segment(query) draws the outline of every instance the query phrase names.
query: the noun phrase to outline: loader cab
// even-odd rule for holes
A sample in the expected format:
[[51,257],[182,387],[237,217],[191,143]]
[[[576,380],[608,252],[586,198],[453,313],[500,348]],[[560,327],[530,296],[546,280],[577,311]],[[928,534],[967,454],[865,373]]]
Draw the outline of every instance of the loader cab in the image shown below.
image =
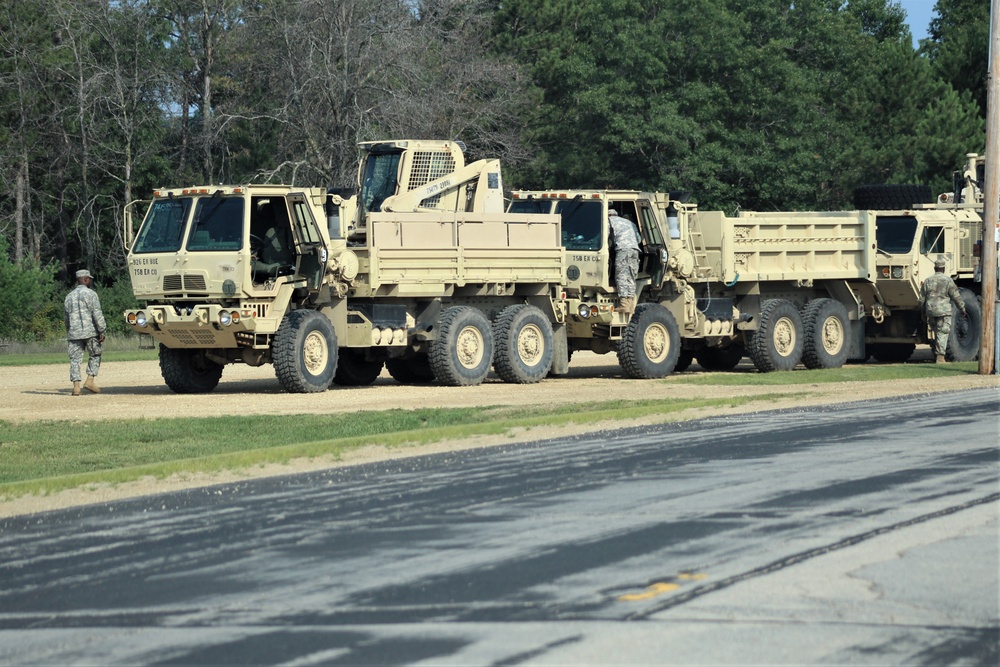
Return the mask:
[[[448,141],[404,141],[363,142],[359,144],[362,154],[358,174],[359,193],[353,219],[348,227],[348,239],[356,243],[364,242],[367,226],[367,215],[385,210],[386,201],[442,178],[465,166],[463,143]],[[466,190],[464,185],[428,196],[418,203],[422,209],[446,211],[464,210]]]

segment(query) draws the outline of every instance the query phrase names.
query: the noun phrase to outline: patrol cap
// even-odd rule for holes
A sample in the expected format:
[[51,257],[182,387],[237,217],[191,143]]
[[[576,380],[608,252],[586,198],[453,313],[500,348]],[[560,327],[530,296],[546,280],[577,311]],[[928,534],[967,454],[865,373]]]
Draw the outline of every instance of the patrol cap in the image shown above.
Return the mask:
[[76,279],[85,278],[93,278],[89,270],[85,269],[81,269],[76,272]]
[[946,260],[942,258],[939,258],[935,261],[934,265],[935,269],[939,269],[937,268],[943,269],[947,267],[947,265]]

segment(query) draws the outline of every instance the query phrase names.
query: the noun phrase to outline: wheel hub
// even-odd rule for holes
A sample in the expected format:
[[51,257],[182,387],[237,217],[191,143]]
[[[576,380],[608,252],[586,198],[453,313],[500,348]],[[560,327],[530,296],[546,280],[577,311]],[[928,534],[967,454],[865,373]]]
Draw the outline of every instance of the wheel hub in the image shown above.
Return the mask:
[[775,351],[782,357],[786,357],[792,354],[795,348],[796,338],[795,327],[792,321],[786,317],[781,317],[775,324],[773,331],[773,339]]
[[662,325],[658,323],[655,323],[648,327],[643,337],[643,346],[646,357],[653,363],[659,363],[665,360],[669,353],[670,345],[668,330]]
[[485,344],[481,333],[476,327],[466,327],[459,334],[457,338],[456,352],[459,363],[464,367],[468,369],[475,369],[482,361]]
[[845,340],[844,330],[839,319],[835,317],[830,317],[823,323],[822,332],[822,345],[828,354],[835,355],[841,350]]
[[303,358],[305,367],[310,374],[317,375],[322,372],[327,363],[329,352],[326,341],[323,335],[317,331],[313,331],[308,334],[304,342],[303,349]]
[[544,353],[544,339],[541,330],[535,325],[526,326],[519,332],[517,340],[517,348],[520,359],[528,366],[534,366],[538,364],[542,358]]

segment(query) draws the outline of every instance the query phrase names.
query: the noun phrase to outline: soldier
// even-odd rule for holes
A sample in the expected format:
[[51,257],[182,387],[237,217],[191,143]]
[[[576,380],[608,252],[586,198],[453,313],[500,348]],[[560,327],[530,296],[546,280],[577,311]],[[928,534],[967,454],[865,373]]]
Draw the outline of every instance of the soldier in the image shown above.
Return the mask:
[[70,379],[73,385],[72,396],[81,395],[81,366],[85,348],[88,353],[87,379],[82,388],[94,393],[101,393],[95,381],[100,366],[102,350],[101,344],[105,339],[106,323],[102,311],[98,295],[90,287],[93,278],[88,270],[84,269],[76,272],[77,287],[67,295],[64,303],[65,315],[65,324],[67,331],[68,352],[70,359]]
[[946,269],[946,263],[944,259],[938,259],[935,263],[935,273],[924,281],[921,287],[921,294],[920,301],[929,325],[934,332],[935,338],[934,343],[935,363],[944,363],[947,346],[952,323],[952,302],[958,307],[964,317],[966,313],[964,302],[954,281],[944,273]]
[[613,233],[613,240],[616,252],[615,271],[616,289],[618,293],[619,304],[614,311],[631,314],[635,309],[636,286],[635,281],[638,272],[639,260],[639,233],[634,223],[624,217],[619,217],[615,209],[608,209],[609,223]]

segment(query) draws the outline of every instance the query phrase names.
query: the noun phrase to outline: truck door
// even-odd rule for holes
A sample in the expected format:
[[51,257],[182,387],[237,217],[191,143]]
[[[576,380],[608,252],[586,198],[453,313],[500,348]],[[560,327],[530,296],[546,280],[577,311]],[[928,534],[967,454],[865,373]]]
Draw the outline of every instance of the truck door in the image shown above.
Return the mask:
[[665,263],[667,259],[667,249],[657,220],[652,207],[648,201],[640,200],[638,204],[640,220],[640,228],[643,239],[643,257],[641,261],[641,270],[649,275],[652,287],[659,288],[662,284]]
[[309,200],[304,193],[292,193],[287,196],[291,215],[291,223],[297,257],[297,273],[306,279],[308,288],[312,291],[318,290],[322,283],[328,254],[325,240],[314,215]]

